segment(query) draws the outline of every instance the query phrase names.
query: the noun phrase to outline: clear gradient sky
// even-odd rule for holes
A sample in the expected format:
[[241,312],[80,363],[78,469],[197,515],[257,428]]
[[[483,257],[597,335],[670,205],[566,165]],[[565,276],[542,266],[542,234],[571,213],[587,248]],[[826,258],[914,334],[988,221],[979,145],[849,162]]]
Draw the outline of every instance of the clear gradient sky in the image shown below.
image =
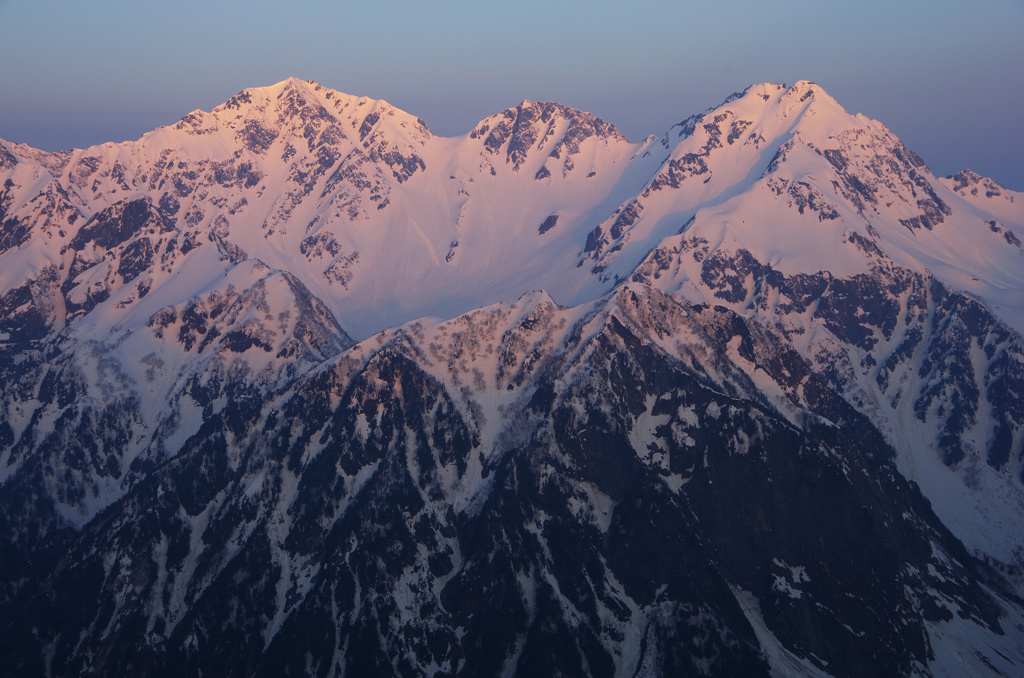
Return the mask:
[[272,84],[293,75],[351,94],[381,98],[424,119],[438,135],[464,134],[479,120],[526,99],[555,101],[595,113],[636,141],[718,103],[729,94],[757,82],[815,81],[851,112],[861,112],[888,125],[941,176],[969,167],[1017,190],[1024,190],[1024,0],[868,0],[842,3],[825,0],[734,0],[693,2],[664,0],[504,0],[376,0],[346,1],[182,0],[172,3],[119,0],[0,0],[0,137],[51,150],[133,139],[156,126],[170,124],[195,108],[209,110],[244,88]]

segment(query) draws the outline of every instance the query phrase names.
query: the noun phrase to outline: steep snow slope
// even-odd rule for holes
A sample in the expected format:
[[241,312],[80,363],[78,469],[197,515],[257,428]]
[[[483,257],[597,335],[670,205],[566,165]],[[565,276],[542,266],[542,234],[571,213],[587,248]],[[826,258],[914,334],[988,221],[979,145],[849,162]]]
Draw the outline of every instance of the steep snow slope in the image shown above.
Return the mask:
[[878,122],[848,114],[815,84],[801,81],[791,88],[768,85],[754,86],[715,109],[685,122],[670,131],[662,145],[675,145],[665,163],[643,191],[591,234],[583,261],[593,261],[605,276],[627,277],[636,264],[635,256],[617,264],[618,251],[648,254],[653,240],[679,232],[708,241],[710,250],[743,248],[785,274],[827,271],[842,278],[869,270],[872,262],[849,236],[853,233],[869,240],[898,265],[920,273],[928,270],[947,286],[985,301],[1018,332],[1024,329],[1024,255],[1018,235],[1024,230],[1024,208],[1017,194],[998,188],[965,201],[967,181],[983,181],[965,174],[946,183],[935,178],[920,159]]

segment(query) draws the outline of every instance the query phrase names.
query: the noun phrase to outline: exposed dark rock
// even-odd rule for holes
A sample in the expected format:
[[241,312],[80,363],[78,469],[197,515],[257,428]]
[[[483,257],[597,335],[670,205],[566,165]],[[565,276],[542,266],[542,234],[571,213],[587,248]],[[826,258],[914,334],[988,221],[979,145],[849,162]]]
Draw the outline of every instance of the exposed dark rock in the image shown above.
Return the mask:
[[552,214],[545,218],[545,219],[540,225],[537,232],[541,235],[545,234],[556,226],[559,218],[557,214]]
[[148,227],[152,227],[161,232],[173,230],[173,227],[147,199],[140,198],[127,202],[117,203],[95,215],[82,227],[68,245],[71,250],[82,250],[89,243],[104,249],[111,249],[125,242]]
[[133,242],[122,251],[118,271],[125,283],[133,280],[151,267],[154,253],[149,237],[143,237]]

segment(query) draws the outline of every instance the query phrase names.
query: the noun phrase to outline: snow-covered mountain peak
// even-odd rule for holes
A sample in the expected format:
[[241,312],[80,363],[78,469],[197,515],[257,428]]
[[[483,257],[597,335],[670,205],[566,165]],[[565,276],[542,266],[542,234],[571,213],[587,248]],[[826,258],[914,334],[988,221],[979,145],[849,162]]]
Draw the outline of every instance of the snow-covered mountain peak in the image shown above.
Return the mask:
[[275,107],[274,102],[302,100],[308,102],[321,102],[326,94],[330,93],[333,97],[341,97],[347,100],[358,100],[355,97],[330,90],[312,81],[305,81],[292,77],[269,86],[248,88],[241,91],[223,104],[213,109],[213,113],[222,113],[228,111],[240,112],[244,115],[253,110],[260,111]]
[[[333,144],[344,138],[363,141],[370,132],[377,130],[379,120],[387,123],[380,129],[389,129],[389,133],[419,143],[433,136],[423,121],[396,108],[385,101],[345,94],[322,86],[315,82],[290,78],[274,85],[243,90],[209,113],[196,111],[183,118],[174,128],[194,135],[204,135],[224,129],[233,131],[237,141],[254,153],[263,154],[277,141],[283,148],[298,146],[296,136],[310,146]],[[326,129],[330,129],[325,139],[319,139]]]
[[[891,257],[916,269],[953,261],[949,238],[970,240],[975,225],[1012,259],[1021,203],[995,183],[965,172],[943,184],[883,124],[848,113],[814,82],[755,84],[676,126],[660,139],[633,145],[610,124],[593,115],[557,103],[528,100],[488,118],[461,138],[436,138],[422,121],[384,101],[345,94],[291,77],[271,86],[244,90],[210,112],[193,111],[175,126],[157,129],[136,142],[109,144],[58,156],[6,143],[1,161],[14,184],[4,191],[5,211],[22,216],[3,242],[6,249],[22,246],[33,232],[47,239],[4,271],[8,284],[21,285],[47,267],[64,265],[82,278],[66,282],[77,304],[90,297],[89,284],[112,293],[121,282],[121,263],[99,266],[100,257],[142,257],[171,272],[203,242],[214,242],[219,255],[234,263],[251,257],[296,273],[357,337],[426,312],[445,315],[499,300],[509,302],[531,286],[544,287],[561,303],[590,301],[624,278],[663,239],[683,232],[712,241],[741,243],[759,259],[780,264],[779,244],[792,240],[810,244],[784,253],[791,272],[804,271],[827,253],[817,266],[847,274],[865,265],[862,250],[844,245],[852,234],[877,241]],[[64,261],[62,253],[85,222],[96,217],[119,228],[113,250],[66,248],[79,262]],[[985,209],[998,201],[999,209],[970,227],[952,226],[951,211],[965,200]],[[56,213],[81,215],[74,228],[34,230],[28,225]],[[401,254],[403,270],[384,277],[372,262]],[[1012,290],[1015,279],[997,271],[989,284]],[[28,201],[48,184],[46,203]],[[978,262],[993,255],[972,245]],[[129,232],[137,222],[156,233]],[[580,265],[561,270],[557,262],[568,259]]]
[[799,80],[787,89],[780,99],[782,101],[794,98],[805,101],[812,98],[816,98],[823,99],[828,102],[835,103],[834,99],[812,81],[806,80]]
[[477,135],[482,134],[481,126],[503,118],[518,122],[521,126],[534,124],[547,125],[557,121],[593,128],[594,133],[600,136],[623,138],[616,128],[593,114],[570,107],[556,102],[542,102],[525,99],[516,106],[486,119],[477,127]]
[[867,119],[850,114],[833,98],[818,85],[810,81],[800,81],[790,87],[776,83],[755,84],[729,96],[719,105],[687,119],[673,127],[667,138],[672,144],[688,136],[713,120],[718,123],[728,120],[739,124],[730,130],[735,141],[748,128],[769,140],[798,131],[808,137],[825,137],[847,127],[864,125]]
[[566,177],[576,166],[572,158],[591,139],[610,145],[624,145],[630,143],[612,125],[591,114],[552,102],[535,102],[526,99],[517,106],[483,120],[469,134],[469,140],[482,140],[485,153],[494,156],[504,156],[504,164],[510,165],[513,171],[519,171],[525,163],[533,167],[534,163],[527,163],[527,158],[535,157],[555,160],[551,167],[547,167],[547,160],[543,160],[535,171],[538,179],[548,178],[556,167]]
[[8,143],[0,139],[0,169],[6,170],[11,169],[19,162],[17,157],[8,146]]
[[607,278],[626,277],[645,252],[645,244],[677,232],[695,216],[699,205],[705,210],[741,194],[764,174],[775,172],[782,161],[789,158],[791,168],[796,166],[792,158],[811,159],[811,165],[822,165],[813,148],[846,129],[860,124],[811,82],[802,82],[792,88],[770,83],[754,85],[725,99],[721,105],[687,119],[671,128],[660,140],[660,145],[649,142],[643,146],[639,162],[659,162],[640,194],[623,203],[588,235],[580,265],[593,260],[593,270]]
[[984,177],[969,169],[965,169],[951,176],[939,179],[940,182],[970,202],[989,210],[995,210],[999,213],[1007,212],[1012,213],[1021,211],[1020,200],[1024,200],[1021,192],[1014,191],[1006,188],[991,178]]
[[[920,158],[880,122],[849,113],[816,84],[803,80],[790,87],[773,84],[757,84],[727,98],[722,104],[675,126],[661,140],[665,158],[640,193],[623,203],[589,234],[578,264],[592,263],[592,271],[607,280],[627,278],[650,243],[685,232],[684,241],[734,251],[742,247],[756,259],[791,273],[814,273],[825,269],[836,275],[852,275],[876,265],[863,243],[872,243],[900,265],[916,271],[930,270],[955,289],[963,290],[1007,308],[1005,318],[1020,328],[1022,249],[1014,232],[1024,226],[1024,215],[1013,193],[988,180],[967,173],[939,182]],[[697,248],[697,268],[713,252]],[[643,154],[655,157],[656,143]],[[978,208],[990,216],[978,219]]]

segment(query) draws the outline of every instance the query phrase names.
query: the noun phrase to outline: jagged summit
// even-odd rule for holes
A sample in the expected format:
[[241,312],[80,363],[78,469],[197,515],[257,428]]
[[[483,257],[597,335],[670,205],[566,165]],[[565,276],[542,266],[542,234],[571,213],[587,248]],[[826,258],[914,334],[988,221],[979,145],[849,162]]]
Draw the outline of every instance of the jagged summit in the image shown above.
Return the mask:
[[290,78],[271,86],[243,90],[210,112],[196,111],[183,118],[173,129],[193,135],[205,135],[215,133],[221,129],[233,131],[237,139],[250,151],[263,154],[279,137],[286,144],[294,144],[297,136],[309,144],[334,143],[349,136],[363,139],[369,130],[375,129],[382,117],[391,133],[408,140],[422,141],[433,136],[423,121],[392,106],[386,101],[348,95],[324,87],[314,82]]
[[797,119],[812,110],[811,116],[837,117],[841,119],[848,117],[849,113],[823,89],[812,81],[799,81],[791,87],[781,83],[766,83],[754,84],[730,95],[719,104],[702,113],[691,116],[673,127],[677,136],[691,133],[696,124],[710,114],[728,109],[737,109],[746,115],[760,119],[771,117],[782,119]]
[[615,127],[596,116],[555,102],[536,102],[526,99],[518,105],[481,121],[470,133],[471,138],[486,137],[493,128],[507,122],[512,127],[532,127],[536,125],[542,126],[543,136],[553,136],[560,123],[573,129],[575,134],[589,134],[604,137],[625,140]]
[[297,113],[295,102],[299,100],[312,104],[325,104],[332,102],[330,108],[344,109],[354,105],[361,108],[379,106],[383,109],[395,109],[386,101],[352,95],[325,87],[314,81],[291,77],[269,86],[248,88],[241,91],[216,108],[212,112],[263,110],[270,108],[281,108],[283,113]]
[[[513,172],[518,172],[525,164],[530,166],[535,178],[541,180],[550,177],[553,172],[565,179],[576,168],[576,157],[587,142],[609,145],[628,145],[629,141],[611,125],[593,115],[553,102],[536,102],[525,100],[517,106],[481,121],[469,134],[469,139],[482,141],[485,152],[490,156],[500,156]],[[590,172],[597,171],[591,166]]]

